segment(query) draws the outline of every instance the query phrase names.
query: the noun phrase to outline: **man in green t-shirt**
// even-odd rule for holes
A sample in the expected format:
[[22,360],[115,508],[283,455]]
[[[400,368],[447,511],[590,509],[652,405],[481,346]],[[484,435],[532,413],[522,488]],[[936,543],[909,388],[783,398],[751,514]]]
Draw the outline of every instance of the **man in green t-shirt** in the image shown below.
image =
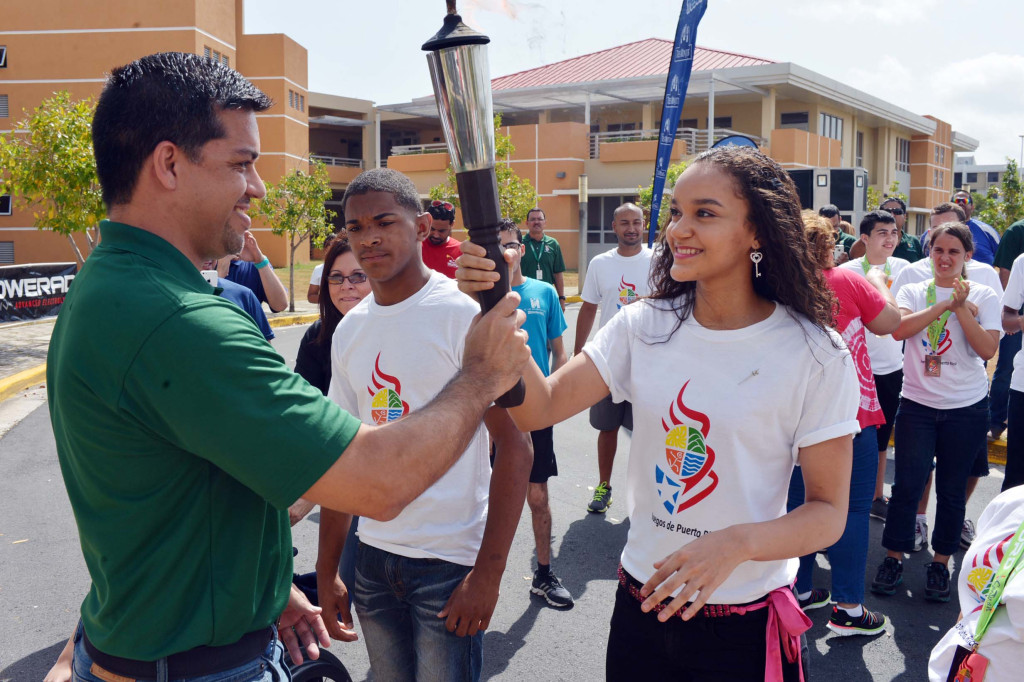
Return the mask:
[[546,223],[546,215],[542,209],[535,207],[528,212],[526,223],[528,234],[525,244],[526,248],[521,265],[524,275],[553,285],[556,290],[563,313],[565,309],[565,300],[563,273],[566,268],[564,262],[559,243],[553,238],[544,234]]
[[54,328],[47,363],[48,402],[60,463],[92,582],[81,609],[82,625],[73,639],[75,667],[102,679],[269,679],[280,672],[282,646],[274,638],[274,623],[294,660],[317,655],[316,643],[330,644],[318,612],[291,587],[291,537],[286,508],[300,496],[329,508],[381,519],[393,518],[455,463],[492,401],[515,382],[530,355],[516,310],[518,298],[511,295],[470,329],[461,371],[432,402],[410,416],[382,427],[362,425],[291,371],[243,311],[219,297],[198,271],[202,262],[239,252],[250,225],[249,202],[266,194],[254,165],[261,149],[255,114],[272,106],[271,100],[236,71],[194,54],[164,52],[113,70],[97,105],[92,128],[97,169],[109,218],[101,223],[101,242],[79,273]]

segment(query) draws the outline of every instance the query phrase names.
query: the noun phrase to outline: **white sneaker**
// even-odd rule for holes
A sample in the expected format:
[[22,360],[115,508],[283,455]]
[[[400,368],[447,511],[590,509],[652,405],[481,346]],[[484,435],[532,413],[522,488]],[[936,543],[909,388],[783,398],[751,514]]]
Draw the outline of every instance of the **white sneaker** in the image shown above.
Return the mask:
[[914,549],[911,551],[918,552],[928,547],[928,526],[926,520],[916,520]]

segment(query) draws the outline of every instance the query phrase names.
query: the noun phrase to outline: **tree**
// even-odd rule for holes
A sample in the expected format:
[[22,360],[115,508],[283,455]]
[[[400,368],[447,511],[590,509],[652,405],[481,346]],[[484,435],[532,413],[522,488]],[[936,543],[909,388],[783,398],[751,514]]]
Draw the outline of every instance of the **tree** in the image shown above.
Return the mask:
[[330,221],[336,214],[324,204],[333,197],[325,164],[315,160],[309,163],[309,172],[305,173],[300,169],[294,169],[275,184],[268,183],[266,198],[253,202],[252,213],[267,220],[274,234],[288,236],[290,248],[289,269],[289,312],[295,312],[294,260],[297,249],[307,238],[318,247],[332,230]]
[[[515,150],[510,136],[501,133],[501,114],[494,115],[496,165],[495,166],[501,216],[511,219],[517,223],[525,221],[529,210],[537,205],[537,193],[528,179],[520,178],[507,162]],[[446,181],[430,189],[429,194],[432,199],[448,201],[456,207],[460,207],[455,173],[450,165],[446,171]]]
[[975,207],[974,214],[981,220],[993,226],[1001,233],[1005,231],[1008,226],[1024,217],[1024,191],[1020,179],[1017,162],[1011,159],[1007,159],[1007,168],[1000,186],[990,186],[985,196],[972,192],[972,199]]
[[[653,198],[653,179],[652,184],[645,187],[638,187],[638,203],[649,226],[651,221],[650,214]],[[688,165],[686,161],[681,161],[675,164],[670,165],[666,172],[666,179],[663,191],[667,194],[671,194],[676,181]],[[657,222],[659,232],[668,223],[669,208],[670,202],[663,196]]]
[[91,98],[74,102],[68,92],[60,91],[42,102],[31,115],[16,124],[12,135],[0,137],[0,194],[10,194],[13,200],[25,207],[33,207],[34,226],[41,230],[50,230],[67,237],[80,267],[85,259],[73,237],[77,233],[84,233],[90,254],[98,240],[97,226],[105,214],[92,146],[91,126],[95,105]]
[[907,195],[899,191],[899,181],[893,180],[890,185],[887,192],[882,192],[874,187],[868,187],[866,201],[868,210],[876,210],[886,199],[893,198],[900,198],[904,203],[908,202]]

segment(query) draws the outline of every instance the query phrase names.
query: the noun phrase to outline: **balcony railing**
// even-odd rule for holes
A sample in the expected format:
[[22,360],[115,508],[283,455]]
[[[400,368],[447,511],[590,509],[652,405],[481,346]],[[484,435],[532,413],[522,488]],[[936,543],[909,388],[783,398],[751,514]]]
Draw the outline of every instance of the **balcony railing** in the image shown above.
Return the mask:
[[[657,140],[659,136],[659,130],[655,129],[645,130],[619,131],[590,133],[590,159],[600,159],[600,144],[604,143],[652,140]],[[694,154],[707,148],[708,132],[707,128],[678,128],[674,138],[686,141],[688,153]],[[763,146],[765,142],[761,138],[737,131],[724,128],[714,128],[713,133],[713,143],[721,139],[734,135],[746,135]]]
[[309,159],[319,161],[329,166],[350,167],[363,169],[363,159],[357,159],[315,154],[311,154]]
[[448,151],[446,143],[430,143],[428,144],[405,145],[395,146],[391,147],[390,155],[394,156],[422,154],[445,153]]

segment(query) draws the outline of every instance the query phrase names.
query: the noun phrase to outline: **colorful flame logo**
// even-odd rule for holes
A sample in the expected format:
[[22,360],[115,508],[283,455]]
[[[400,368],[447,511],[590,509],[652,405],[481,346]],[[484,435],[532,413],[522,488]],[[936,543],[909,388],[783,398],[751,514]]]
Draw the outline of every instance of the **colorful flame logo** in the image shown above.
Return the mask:
[[[939,341],[938,350],[936,351],[938,355],[943,355],[951,348],[952,344],[950,333],[948,329],[944,329]],[[926,338],[921,340],[927,354],[931,351],[928,340]]]
[[[706,441],[710,428],[710,420],[707,415],[688,408],[683,401],[683,395],[690,381],[686,381],[680,391],[675,401],[670,407],[669,417],[671,425],[663,419],[662,424],[666,432],[665,449],[667,469],[656,465],[655,475],[659,496],[663,505],[669,513],[677,513],[696,504],[708,496],[718,486],[719,478],[712,469],[715,461],[715,451],[707,445]],[[689,422],[684,422],[677,414],[676,407]]]
[[971,596],[979,605],[975,610],[980,609],[988,595],[988,591],[997,568],[1002,560],[1006,550],[1006,546],[1013,538],[1013,532],[984,551],[976,554],[972,560],[970,569],[967,575],[968,590]]
[[[380,353],[378,353],[372,378],[373,387],[367,386],[368,393],[372,396],[371,405],[371,416],[375,424],[384,424],[390,421],[394,421],[409,413],[409,406],[401,397],[401,384],[397,378],[384,373],[380,368]],[[391,384],[389,388],[384,382]]]
[[618,308],[628,305],[636,301],[638,298],[636,291],[636,285],[625,281],[624,276],[623,275],[620,279],[619,299]]

